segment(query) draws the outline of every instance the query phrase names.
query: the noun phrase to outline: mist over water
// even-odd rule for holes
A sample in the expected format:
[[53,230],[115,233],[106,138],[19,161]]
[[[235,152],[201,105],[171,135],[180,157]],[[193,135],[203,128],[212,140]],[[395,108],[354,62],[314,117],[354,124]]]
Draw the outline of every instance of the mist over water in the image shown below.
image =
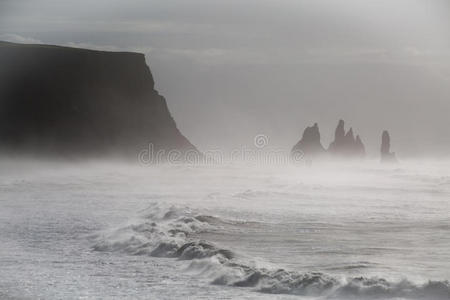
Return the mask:
[[2,160],[0,176],[1,225],[0,290],[4,298],[40,298],[52,299],[78,297],[107,298],[122,297],[168,299],[184,297],[208,298],[212,295],[226,299],[313,297],[336,299],[449,299],[450,221],[449,217],[450,161],[405,161],[398,165],[382,166],[376,161],[353,163],[315,164],[309,167],[300,164],[264,165],[233,163],[218,165],[181,165],[167,164],[147,166],[106,160],[77,163]]
[[99,0],[95,1],[3,0],[0,4],[0,39],[23,43],[42,43],[94,49],[144,53],[155,78],[156,88],[167,100],[168,106],[181,131],[201,150],[232,148],[249,142],[256,134],[263,133],[271,137],[273,144],[288,148],[297,142],[304,128],[318,121],[325,145],[330,144],[337,121],[342,118],[360,134],[370,155],[378,154],[381,132],[386,129],[390,131],[397,152],[403,156],[448,156],[450,145],[449,129],[450,67],[450,4],[448,0],[382,0],[376,1],[336,0],[238,0],[221,1],[213,0],[146,0]]
[[368,299],[450,300],[450,117],[450,2],[446,0],[281,0],[98,0],[94,1],[0,0],[0,300],[7,299]]

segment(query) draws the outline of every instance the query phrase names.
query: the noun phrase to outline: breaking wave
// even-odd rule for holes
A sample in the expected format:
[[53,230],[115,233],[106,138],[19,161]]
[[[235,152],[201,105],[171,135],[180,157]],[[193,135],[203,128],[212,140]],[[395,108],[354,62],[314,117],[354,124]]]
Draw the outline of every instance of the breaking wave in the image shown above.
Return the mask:
[[446,281],[430,281],[421,284],[417,284],[405,279],[395,282],[376,277],[339,277],[320,272],[301,272],[282,269],[262,267],[250,258],[235,253],[200,238],[200,233],[219,231],[221,227],[232,222],[208,215],[199,215],[187,208],[172,207],[164,207],[154,204],[147,209],[133,222],[122,227],[103,232],[95,236],[96,241],[93,247],[94,251],[117,251],[135,255],[147,255],[155,257],[165,257],[191,261],[186,270],[211,279],[211,284],[251,288],[262,293],[297,295],[330,299],[423,299],[448,300],[450,295],[450,283]]

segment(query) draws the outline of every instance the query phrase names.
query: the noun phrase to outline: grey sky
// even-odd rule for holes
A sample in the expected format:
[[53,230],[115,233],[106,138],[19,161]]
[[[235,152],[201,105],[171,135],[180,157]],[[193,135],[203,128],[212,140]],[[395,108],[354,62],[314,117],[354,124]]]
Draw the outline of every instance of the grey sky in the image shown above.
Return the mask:
[[376,154],[382,129],[390,129],[394,149],[401,155],[414,155],[425,151],[442,154],[450,153],[449,117],[450,107],[450,2],[446,0],[227,0],[190,0],[132,1],[102,0],[93,1],[31,0],[0,0],[0,39],[22,42],[40,42],[112,50],[126,50],[144,52],[155,76],[157,89],[167,98],[170,108],[182,132],[203,150],[219,147],[230,148],[252,143],[253,135],[260,133],[268,135],[273,146],[289,148],[297,142],[304,128],[314,122],[319,122],[325,147],[327,146],[339,118],[343,118],[361,135],[371,154]]

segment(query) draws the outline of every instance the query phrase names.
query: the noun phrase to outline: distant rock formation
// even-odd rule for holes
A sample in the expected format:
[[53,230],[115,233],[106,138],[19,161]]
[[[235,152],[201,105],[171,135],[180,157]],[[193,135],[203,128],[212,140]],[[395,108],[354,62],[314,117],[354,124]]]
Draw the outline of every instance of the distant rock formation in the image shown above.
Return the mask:
[[343,120],[339,120],[338,126],[337,127],[335,131],[335,138],[333,142],[330,145],[328,149],[329,152],[333,153],[337,153],[342,149],[346,139],[345,138],[345,127],[344,129],[345,124]]
[[44,45],[29,45],[0,42],[0,145],[3,151],[38,154],[65,155],[91,155],[102,156],[106,154],[134,155],[152,145],[152,151],[171,150],[198,152],[196,148],[180,133],[169,111],[165,100],[154,88],[154,80],[143,54],[126,52],[108,52]]
[[361,158],[365,156],[365,147],[361,140],[360,136],[354,137],[353,129],[351,127],[347,133],[345,133],[345,122],[340,119],[338,125],[335,131],[335,138],[333,142],[329,145],[328,151],[331,155],[336,156],[350,158]]
[[381,153],[381,162],[384,163],[396,163],[398,162],[396,157],[395,152],[390,152],[390,136],[388,131],[384,130],[382,134]]
[[318,125],[316,122],[313,126],[305,128],[302,138],[291,150],[291,154],[298,153],[304,153],[305,158],[312,159],[327,153],[331,156],[343,158],[363,158],[365,155],[365,147],[359,135],[357,135],[355,139],[352,127],[346,134],[345,129],[345,124],[343,120],[340,120],[335,131],[335,139],[330,145],[328,150],[325,150],[320,141],[320,134]]
[[365,147],[359,135],[357,135],[356,138],[356,146],[355,144],[356,155],[360,157],[364,157],[366,154]]
[[307,158],[312,158],[322,154],[326,152],[320,141],[320,135],[319,128],[317,122],[314,125],[305,129],[303,133],[302,139],[292,148],[291,153],[301,153]]

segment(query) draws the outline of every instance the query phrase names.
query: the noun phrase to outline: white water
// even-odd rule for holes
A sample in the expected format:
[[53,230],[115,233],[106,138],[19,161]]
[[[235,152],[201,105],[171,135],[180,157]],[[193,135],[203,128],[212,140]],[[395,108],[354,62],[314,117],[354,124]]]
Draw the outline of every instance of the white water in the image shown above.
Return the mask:
[[100,163],[58,164],[1,161],[0,173],[0,299],[128,298],[155,299],[210,298],[231,299],[241,298],[292,299],[315,298],[328,299],[449,299],[450,257],[450,164],[425,163],[419,164],[403,163],[393,167],[384,167],[374,163],[367,163],[362,166],[316,166],[309,168],[299,166],[251,167],[242,165],[224,166],[173,166],[133,167],[117,163]]

